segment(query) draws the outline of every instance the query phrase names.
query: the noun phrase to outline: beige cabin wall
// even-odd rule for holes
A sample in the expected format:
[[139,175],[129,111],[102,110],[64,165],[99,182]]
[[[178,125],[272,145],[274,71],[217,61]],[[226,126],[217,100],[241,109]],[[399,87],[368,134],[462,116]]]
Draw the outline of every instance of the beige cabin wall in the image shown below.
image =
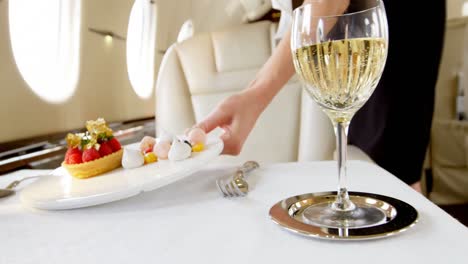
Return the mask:
[[468,0],[447,0],[446,2],[447,8],[446,6],[447,14],[447,19],[449,20],[455,18],[462,17],[460,16],[465,16],[468,14],[464,14],[464,4],[468,2]]
[[110,122],[154,116],[154,94],[149,98],[144,100],[139,98],[132,89],[127,75],[125,42],[114,39],[111,45],[107,44],[102,36],[87,31],[88,26],[102,29],[111,30],[120,35],[126,36],[129,15],[133,1],[129,0],[124,1],[102,0],[96,1],[84,0],[82,6],[82,29],[80,75],[77,87],[73,96],[64,103],[56,104],[51,104],[45,101],[35,94],[23,80],[15,64],[10,44],[8,24],[8,1],[0,1],[0,142],[4,142],[78,128],[82,128],[86,120],[103,117]]
[[[86,120],[103,117],[110,122],[150,117],[155,115],[155,102],[154,93],[149,99],[140,99],[133,90],[129,81],[126,65],[126,42],[114,39],[111,45],[106,44],[104,37],[88,31],[88,27],[112,31],[121,36],[126,36],[129,16],[134,0],[82,0],[82,18],[80,76],[75,92],[71,98],[61,104],[52,104],[43,100],[31,90],[22,78],[15,64],[10,44],[8,22],[8,0],[0,3],[0,143],[75,129],[83,127]],[[244,13],[242,8],[228,14],[227,7],[232,1],[206,0],[156,0],[157,10],[157,19],[155,71],[156,77],[164,51],[176,40],[181,24],[189,18],[193,19],[196,34],[241,24]]]
[[192,20],[195,34],[206,32],[214,31],[230,27],[244,23],[242,19],[246,11],[240,5],[229,11],[232,1],[224,0],[223,1],[217,0],[160,0],[156,2],[158,9],[158,15],[157,19],[158,29],[156,42],[159,51],[164,51],[168,49],[170,45],[176,41],[180,28],[184,22],[190,19]]

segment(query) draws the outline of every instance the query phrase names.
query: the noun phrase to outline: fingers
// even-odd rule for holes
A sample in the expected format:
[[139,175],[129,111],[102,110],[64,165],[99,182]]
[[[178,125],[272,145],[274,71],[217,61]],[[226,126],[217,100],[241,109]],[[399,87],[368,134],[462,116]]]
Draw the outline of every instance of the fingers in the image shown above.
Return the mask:
[[238,120],[234,119],[232,123],[228,126],[222,127],[225,132],[221,137],[224,143],[224,148],[222,153],[224,154],[231,155],[239,155],[242,149],[243,144],[245,140],[245,137],[243,136],[244,132]]
[[231,129],[229,127],[225,126],[224,126],[221,128],[225,131],[224,132],[220,137],[223,142],[226,142],[230,140],[232,136]]
[[225,135],[224,137],[225,133],[222,138],[224,143],[224,147],[222,153],[222,154],[231,155],[239,155],[242,147],[241,146],[238,140],[235,139],[228,135],[226,138]]
[[231,155],[238,155],[240,151],[236,140],[235,135],[232,131],[230,126],[224,126],[221,128],[225,131],[224,132],[220,137],[224,144],[224,148],[223,149],[222,154]]
[[207,133],[211,132],[211,131],[217,127],[221,127],[223,126],[229,121],[230,117],[224,112],[218,109],[216,109],[207,116],[204,120],[197,124],[195,126],[200,128],[206,132]]
[[241,120],[245,121],[245,115],[250,113],[243,110],[242,98],[237,95],[233,95],[224,101],[201,122],[196,125],[198,127],[203,129],[207,134],[217,127],[219,127],[225,131],[221,137],[224,143],[223,154],[234,155],[238,155],[240,152],[243,144],[251,129],[252,123],[250,120],[246,122],[241,122]]
[[232,131],[231,124],[232,116],[223,111],[218,108],[208,115],[204,120],[194,126],[203,129],[207,133],[208,133],[217,127],[219,127],[225,131],[220,137],[224,144],[224,146],[222,154],[233,155],[238,155],[240,151],[240,148],[235,137],[235,132]]

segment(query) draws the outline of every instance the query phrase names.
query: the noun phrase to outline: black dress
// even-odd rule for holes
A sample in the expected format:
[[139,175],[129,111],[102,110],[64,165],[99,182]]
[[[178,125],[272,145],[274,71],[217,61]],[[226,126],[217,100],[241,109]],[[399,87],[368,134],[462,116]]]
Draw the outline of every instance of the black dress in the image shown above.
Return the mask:
[[434,107],[435,88],[442,51],[445,25],[445,0],[418,1],[388,0],[385,3],[389,26],[389,52],[383,75],[377,88],[369,100],[356,114],[351,123],[349,134],[349,143],[358,146],[368,154],[376,163],[408,184],[412,184],[420,179],[422,168],[429,139]]

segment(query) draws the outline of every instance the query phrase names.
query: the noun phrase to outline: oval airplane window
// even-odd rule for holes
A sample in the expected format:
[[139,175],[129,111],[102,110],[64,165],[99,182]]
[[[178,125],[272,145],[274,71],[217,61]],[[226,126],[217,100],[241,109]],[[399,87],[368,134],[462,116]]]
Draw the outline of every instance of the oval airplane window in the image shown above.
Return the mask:
[[156,7],[152,0],[136,0],[131,11],[129,20],[126,45],[127,44],[126,54],[127,58],[127,69],[130,82],[135,92],[139,97],[144,99],[149,98],[152,94],[155,76],[155,46],[156,24]]
[[56,0],[39,1],[35,0],[15,0],[9,2],[9,26],[12,50],[17,67],[22,77],[34,93],[46,101],[53,103],[60,103],[65,101],[73,95],[77,85],[79,74],[80,54],[81,4],[81,0],[70,0],[66,1]]

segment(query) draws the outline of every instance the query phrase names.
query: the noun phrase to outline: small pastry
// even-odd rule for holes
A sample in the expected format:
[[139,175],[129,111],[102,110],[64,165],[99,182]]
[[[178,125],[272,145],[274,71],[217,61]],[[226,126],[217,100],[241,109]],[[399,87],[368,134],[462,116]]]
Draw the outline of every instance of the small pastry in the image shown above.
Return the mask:
[[190,130],[187,135],[190,142],[194,145],[201,143],[201,144],[205,144],[206,139],[206,135],[205,131],[200,128],[196,127]]
[[149,152],[146,150],[151,150],[151,152],[153,148],[156,143],[156,142],[155,138],[148,136],[144,136],[140,143],[140,151],[145,153]]
[[171,146],[170,142],[166,141],[163,141],[159,142],[154,146],[153,151],[159,159],[166,159],[168,158],[168,154],[171,147]]
[[192,149],[189,145],[185,143],[178,140],[174,140],[169,151],[168,156],[169,160],[174,161],[180,161],[190,157]]
[[146,164],[148,164],[153,163],[158,161],[157,157],[154,152],[149,152],[144,155],[144,163]]
[[199,143],[194,145],[193,144],[192,151],[195,152],[199,152],[203,151],[204,147],[205,146],[201,143]]
[[139,150],[135,149],[128,148],[124,148],[124,151],[122,159],[122,166],[126,169],[130,169],[139,167],[143,165],[144,163],[144,158],[142,154]]

